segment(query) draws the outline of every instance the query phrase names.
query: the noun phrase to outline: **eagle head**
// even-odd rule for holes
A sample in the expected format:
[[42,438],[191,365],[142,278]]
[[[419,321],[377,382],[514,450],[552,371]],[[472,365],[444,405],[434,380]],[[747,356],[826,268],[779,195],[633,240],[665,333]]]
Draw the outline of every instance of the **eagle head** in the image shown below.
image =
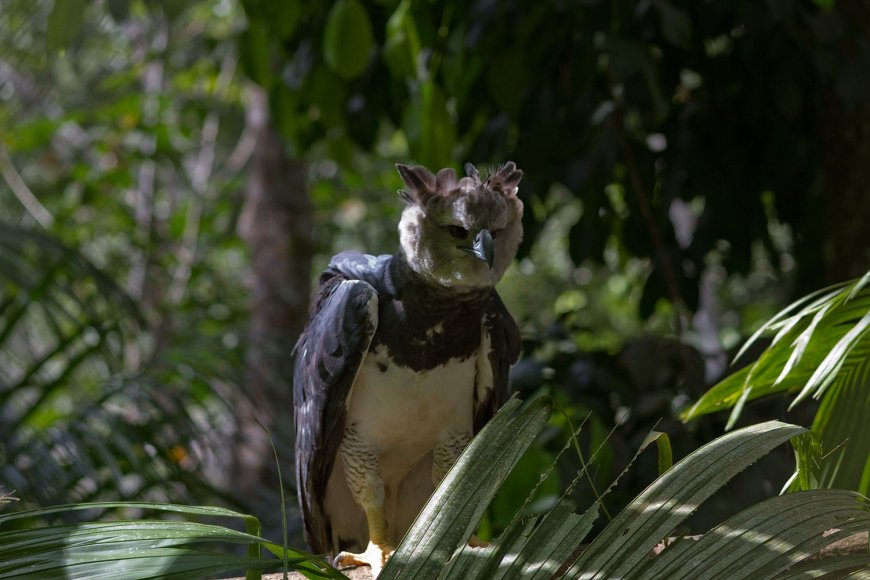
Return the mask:
[[396,165],[406,187],[398,192],[406,202],[399,225],[401,247],[406,261],[412,270],[428,282],[462,291],[495,286],[509,266],[515,255],[522,237],[522,221],[523,205],[517,196],[517,187],[523,175],[513,162],[508,162],[483,180],[474,165],[466,164],[467,177],[459,179],[452,168],[442,169],[435,175],[423,166]]

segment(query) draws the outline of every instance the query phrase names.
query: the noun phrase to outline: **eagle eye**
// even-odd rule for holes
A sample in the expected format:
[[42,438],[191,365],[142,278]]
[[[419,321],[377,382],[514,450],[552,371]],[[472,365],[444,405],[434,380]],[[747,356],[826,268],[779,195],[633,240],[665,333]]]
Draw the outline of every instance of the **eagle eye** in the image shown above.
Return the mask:
[[468,234],[468,230],[460,226],[454,225],[448,225],[444,227],[451,236],[457,239],[462,239],[466,238]]
[[500,229],[493,230],[491,233],[491,235],[492,239],[496,239],[503,231],[504,228],[498,228]]

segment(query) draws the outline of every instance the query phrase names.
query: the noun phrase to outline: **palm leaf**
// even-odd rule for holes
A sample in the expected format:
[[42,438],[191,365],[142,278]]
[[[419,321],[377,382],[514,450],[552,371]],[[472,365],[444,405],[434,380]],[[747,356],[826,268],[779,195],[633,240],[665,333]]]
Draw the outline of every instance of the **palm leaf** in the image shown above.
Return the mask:
[[[831,542],[867,528],[870,524],[870,513],[867,509],[867,499],[853,492],[841,491],[809,491],[772,498],[743,511],[707,533],[696,542],[686,542],[682,549],[667,548],[652,561],[637,568],[632,572],[648,577],[674,578],[691,577],[678,572],[691,566],[703,570],[706,578],[756,578],[773,576],[798,561],[805,560]],[[825,536],[822,532],[832,529],[838,530]]]
[[[853,493],[826,490],[764,501],[715,528],[700,543],[678,542],[653,561],[648,558],[649,551],[732,477],[778,445],[805,430],[775,421],[741,429],[711,442],[668,469],[607,526],[577,558],[578,551],[597,515],[597,504],[579,516],[564,498],[543,516],[517,519],[487,548],[469,548],[465,544],[498,484],[541,429],[548,410],[543,403],[533,403],[523,411],[514,400],[480,433],[445,478],[384,569],[384,578],[549,578],[558,573],[572,578],[625,577],[662,577],[649,571],[667,571],[666,577],[697,577],[696,561],[701,557],[725,577],[737,570],[751,571],[754,577],[767,577],[793,566],[846,533],[870,526],[866,500]],[[841,530],[835,534],[822,535],[833,526]]]
[[145,371],[130,371],[124,364],[125,350],[132,346],[138,347],[142,317],[129,297],[111,278],[90,263],[78,251],[47,234],[0,223],[0,409],[0,440],[3,450],[0,478],[8,488],[15,489],[25,504],[32,506],[103,499],[149,499],[195,501],[219,494],[203,482],[197,469],[205,455],[219,457],[225,440],[211,433],[231,415],[231,406],[215,393],[209,373],[219,374],[222,381],[232,381],[233,371],[225,365],[216,369],[214,357],[207,363],[186,359],[186,375],[179,374],[177,366],[156,361]]
[[802,428],[773,421],[739,430],[724,436],[690,454],[657,479],[628,505],[600,534],[569,572],[569,577],[582,573],[590,578],[609,577],[622,577],[644,560],[653,548],[718,489],[734,476],[778,445],[801,432]]
[[750,344],[764,332],[777,331],[774,341],[756,361],[713,387],[682,415],[684,421],[718,410],[732,408],[727,428],[731,428],[739,417],[746,402],[777,393],[796,393],[790,408],[810,397],[823,400],[811,427],[813,440],[796,439],[797,470],[789,485],[792,490],[820,487],[838,487],[870,494],[870,427],[865,419],[870,404],[870,271],[862,278],[819,291],[798,301],[781,312],[750,339]]
[[[711,389],[680,417],[686,421],[708,413],[736,406],[742,397],[751,400],[783,392],[800,393],[799,400],[807,396],[820,397],[843,366],[854,360],[863,358],[870,347],[867,336],[870,331],[870,288],[867,283],[868,275],[860,279],[823,290],[807,297],[786,308],[765,325],[744,345],[744,350],[758,339],[764,332],[777,331],[773,344],[765,350],[756,362],[723,380]],[[735,412],[728,423],[731,427],[740,413]]]
[[433,577],[445,566],[460,544],[466,541],[477,526],[483,513],[503,480],[545,425],[549,414],[549,404],[543,399],[536,400],[520,412],[521,401],[513,399],[494,417],[468,447],[434,493],[383,570],[380,578],[417,577]]
[[[93,522],[0,532],[0,578],[112,578],[120,575],[126,578],[186,578],[228,573],[244,569],[250,573],[281,568],[283,560],[260,556],[260,547],[266,548],[271,554],[285,557],[284,548],[259,537],[259,524],[255,518],[225,508],[209,507],[196,507],[138,502],[104,502],[98,503],[66,505],[0,515],[0,527],[13,521],[28,518],[45,518],[53,514],[82,510],[103,511],[110,509],[139,510],[154,510],[188,516],[226,517],[244,520],[248,532],[242,532],[223,526],[187,521],[149,520]],[[291,548],[286,555],[289,569],[296,570],[310,578],[344,578],[341,574],[315,557]],[[244,556],[206,549],[210,544],[222,547],[233,544],[247,546],[249,552]]]

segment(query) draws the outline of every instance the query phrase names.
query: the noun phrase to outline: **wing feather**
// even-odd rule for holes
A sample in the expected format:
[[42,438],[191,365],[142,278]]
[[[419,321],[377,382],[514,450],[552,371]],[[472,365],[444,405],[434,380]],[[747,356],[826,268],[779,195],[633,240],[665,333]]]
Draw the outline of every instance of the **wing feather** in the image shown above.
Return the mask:
[[326,487],[344,431],[347,400],[377,326],[378,297],[374,288],[365,281],[347,279],[338,275],[323,280],[313,314],[296,347],[296,359],[294,371],[294,397],[296,436],[296,464],[297,488],[306,541],[314,552],[325,553],[331,551],[331,526],[323,508]]
[[497,293],[493,290],[491,301],[485,313],[484,325],[489,339],[489,353],[480,353],[487,357],[491,370],[493,386],[482,396],[475,401],[474,416],[474,433],[478,433],[507,400],[509,392],[509,376],[510,368],[519,358],[521,343],[519,330],[515,322]]

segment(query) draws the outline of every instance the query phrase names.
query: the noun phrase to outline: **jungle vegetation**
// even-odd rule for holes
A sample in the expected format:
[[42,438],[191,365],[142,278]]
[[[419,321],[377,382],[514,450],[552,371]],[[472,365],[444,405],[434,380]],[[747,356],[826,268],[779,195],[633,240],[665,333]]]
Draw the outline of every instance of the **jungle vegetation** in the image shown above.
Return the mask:
[[[441,167],[514,161],[522,169],[525,237],[517,262],[498,288],[523,329],[523,357],[511,375],[517,396],[445,480],[386,569],[384,577],[638,576],[674,576],[700,562],[716,573],[759,577],[853,571],[870,563],[866,550],[843,559],[800,561],[849,533],[869,529],[870,458],[870,233],[870,8],[860,0],[563,1],[257,0],[7,0],[0,9],[0,578],[59,572],[86,578],[130,569],[120,552],[138,549],[138,577],[210,575],[290,567],[317,578],[336,573],[303,551],[292,481],[291,349],[304,323],[317,274],[340,249],[395,252],[400,204],[395,162]],[[494,542],[483,553],[461,548],[474,529]],[[678,538],[654,559],[645,558],[664,538]]]

